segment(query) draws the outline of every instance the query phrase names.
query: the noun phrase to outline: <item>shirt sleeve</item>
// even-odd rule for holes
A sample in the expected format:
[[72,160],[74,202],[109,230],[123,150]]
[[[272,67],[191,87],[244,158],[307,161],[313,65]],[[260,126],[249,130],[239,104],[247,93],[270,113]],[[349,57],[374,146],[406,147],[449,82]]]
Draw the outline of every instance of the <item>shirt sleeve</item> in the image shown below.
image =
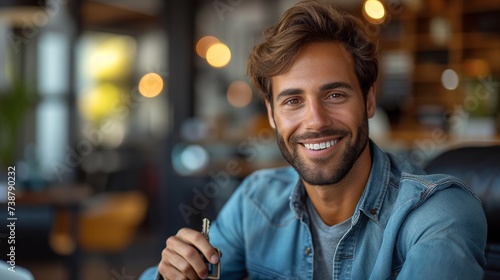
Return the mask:
[[451,187],[435,193],[422,204],[409,213],[404,223],[398,241],[400,258],[404,261],[397,277],[399,279],[441,279],[483,279],[483,269],[486,263],[484,253],[487,231],[486,218],[480,202],[470,191],[460,187]]

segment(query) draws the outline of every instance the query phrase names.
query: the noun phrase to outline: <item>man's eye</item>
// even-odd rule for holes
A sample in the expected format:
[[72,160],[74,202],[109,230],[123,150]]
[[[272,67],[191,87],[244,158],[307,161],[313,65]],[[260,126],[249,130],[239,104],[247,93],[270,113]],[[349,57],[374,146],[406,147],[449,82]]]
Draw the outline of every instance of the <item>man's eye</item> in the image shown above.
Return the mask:
[[330,98],[338,98],[342,97],[342,94],[338,93],[333,93],[328,96]]
[[284,102],[285,105],[295,105],[299,103],[299,100],[295,98],[291,99],[289,99]]

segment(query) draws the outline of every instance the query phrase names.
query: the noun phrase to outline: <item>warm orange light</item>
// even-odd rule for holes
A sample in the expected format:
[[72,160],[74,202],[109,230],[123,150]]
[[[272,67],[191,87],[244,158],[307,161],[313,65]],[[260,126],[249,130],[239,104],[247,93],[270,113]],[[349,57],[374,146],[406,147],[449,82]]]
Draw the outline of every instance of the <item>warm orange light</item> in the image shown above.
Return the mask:
[[213,45],[220,42],[216,37],[212,36],[207,36],[203,37],[197,42],[196,47],[196,51],[199,56],[203,58],[206,58],[206,54],[208,49]]
[[236,82],[231,83],[227,90],[227,99],[229,103],[233,106],[238,108],[242,108],[246,106],[251,102],[252,98],[252,92],[251,88],[247,82],[243,81],[234,81]]
[[216,43],[209,47],[206,54],[206,58],[208,63],[212,66],[218,68],[226,66],[229,62],[231,58],[231,54],[230,50],[225,44],[221,43]]
[[144,75],[141,79],[139,83],[139,91],[142,95],[146,97],[151,98],[155,97],[160,94],[163,88],[163,79],[158,74],[154,73],[149,73]]
[[376,23],[381,23],[384,21],[385,17],[385,9],[383,5],[380,1],[376,0],[367,0],[364,4],[363,12],[365,16],[365,18],[371,22]]
[[464,65],[463,69],[465,74],[470,77],[486,77],[489,73],[490,75],[490,68],[489,64],[485,60],[479,59],[468,59],[464,61]]

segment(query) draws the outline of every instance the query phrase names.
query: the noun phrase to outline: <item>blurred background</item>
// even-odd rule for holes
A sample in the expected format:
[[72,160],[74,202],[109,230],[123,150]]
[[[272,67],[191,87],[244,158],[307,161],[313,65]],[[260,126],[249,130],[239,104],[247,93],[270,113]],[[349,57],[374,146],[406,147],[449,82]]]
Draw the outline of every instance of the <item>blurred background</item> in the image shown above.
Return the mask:
[[[246,76],[246,61],[253,45],[261,40],[263,29],[277,21],[282,12],[298,1],[292,0],[267,1],[261,0],[142,0],[1,0],[0,8],[0,199],[2,206],[0,213],[0,260],[13,260],[10,240],[15,239],[15,265],[28,268],[37,279],[137,279],[143,270],[159,261],[166,238],[185,226],[201,230],[202,217],[214,219],[220,208],[245,176],[257,169],[284,165],[267,120],[262,102]],[[366,24],[371,36],[379,40],[381,51],[377,96],[378,110],[370,125],[371,138],[384,150],[406,157],[421,166],[440,152],[453,146],[498,144],[500,140],[500,0],[332,0],[338,7],[360,17]],[[7,211],[8,202],[15,200],[14,213]],[[10,218],[17,218],[14,229],[7,227]],[[15,185],[7,173],[15,168]]]

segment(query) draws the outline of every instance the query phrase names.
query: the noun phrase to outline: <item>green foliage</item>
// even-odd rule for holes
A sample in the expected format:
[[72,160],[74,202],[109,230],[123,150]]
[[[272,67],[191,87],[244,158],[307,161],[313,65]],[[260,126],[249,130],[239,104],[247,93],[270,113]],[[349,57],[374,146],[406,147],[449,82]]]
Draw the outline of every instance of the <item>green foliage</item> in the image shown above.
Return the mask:
[[16,146],[20,141],[16,141],[19,130],[24,118],[32,103],[32,97],[27,87],[20,80],[16,80],[11,85],[10,89],[6,92],[0,92],[0,163],[5,166],[8,166],[14,163],[15,157]]

